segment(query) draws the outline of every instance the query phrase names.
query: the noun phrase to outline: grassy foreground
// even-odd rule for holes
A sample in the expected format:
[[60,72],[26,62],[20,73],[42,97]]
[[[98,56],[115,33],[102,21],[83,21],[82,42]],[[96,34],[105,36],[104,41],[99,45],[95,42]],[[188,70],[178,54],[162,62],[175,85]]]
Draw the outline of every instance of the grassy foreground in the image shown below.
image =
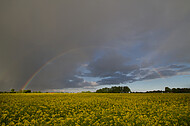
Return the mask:
[[85,125],[83,126],[92,125],[122,125],[120,126],[129,125],[163,125],[190,125],[190,94],[149,94],[112,94],[84,93],[65,94],[57,93],[52,94],[48,93],[40,93],[22,94],[0,94],[0,125],[66,125]]

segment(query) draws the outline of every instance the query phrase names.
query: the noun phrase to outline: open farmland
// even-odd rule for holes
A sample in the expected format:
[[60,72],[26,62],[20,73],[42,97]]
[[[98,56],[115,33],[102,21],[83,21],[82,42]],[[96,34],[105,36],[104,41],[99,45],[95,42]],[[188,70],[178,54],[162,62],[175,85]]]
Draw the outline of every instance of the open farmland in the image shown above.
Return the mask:
[[190,94],[176,94],[172,93],[162,94],[125,94],[123,93],[119,94],[115,94],[87,93],[71,93],[73,94],[65,93],[35,93],[27,94],[17,93],[15,94],[0,94],[0,125],[66,125],[122,125],[120,126],[127,125],[186,125],[184,126],[190,125],[190,113],[189,109],[190,101]]

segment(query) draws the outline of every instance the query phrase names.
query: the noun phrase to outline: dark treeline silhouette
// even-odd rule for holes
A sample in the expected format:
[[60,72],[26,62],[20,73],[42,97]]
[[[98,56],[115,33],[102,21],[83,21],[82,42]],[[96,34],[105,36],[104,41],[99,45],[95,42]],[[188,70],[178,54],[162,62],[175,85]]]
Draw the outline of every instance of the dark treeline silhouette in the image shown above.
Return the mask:
[[155,90],[151,91],[146,91],[146,93],[164,93],[164,91],[160,90]]
[[190,88],[172,88],[172,89],[168,87],[165,87],[165,93],[190,93]]
[[[159,90],[148,91],[142,92],[131,92],[130,88],[127,86],[122,87],[120,86],[116,87],[118,86],[113,86],[115,87],[107,88],[107,87],[100,89],[96,90],[95,94],[96,93],[130,93],[128,92],[133,93],[190,93],[190,88],[173,88],[165,87],[165,91]],[[41,91],[33,91],[33,92],[30,90],[23,90],[15,91],[15,89],[11,89],[10,91],[3,91],[5,92],[0,91],[0,93],[41,93]],[[83,91],[80,93],[93,93],[95,92],[87,91]],[[68,92],[53,92],[56,93],[70,93]],[[50,92],[45,92],[48,93]]]
[[143,92],[130,92],[133,93],[190,93],[190,88],[172,88],[172,89],[168,87],[165,87],[165,91],[160,90],[156,90]]
[[88,91],[83,91],[80,93],[92,93],[94,92]]
[[20,90],[20,93],[31,93],[31,90]]
[[30,90],[23,90],[15,91],[15,89],[11,89],[10,92],[6,91],[2,92],[2,90],[0,93],[41,93],[41,91],[33,91],[33,92]]
[[98,93],[128,93],[132,91],[128,88],[130,87],[125,86],[123,87],[118,86],[120,87],[113,86],[115,87],[107,88],[108,87],[100,89],[99,89],[95,92]]

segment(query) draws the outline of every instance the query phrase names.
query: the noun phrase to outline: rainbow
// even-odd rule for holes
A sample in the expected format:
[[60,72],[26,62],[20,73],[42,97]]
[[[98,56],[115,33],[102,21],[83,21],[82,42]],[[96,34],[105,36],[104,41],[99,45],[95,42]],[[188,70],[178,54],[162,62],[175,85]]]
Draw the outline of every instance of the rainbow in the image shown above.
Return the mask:
[[[21,90],[25,90],[26,88],[31,82],[42,70],[48,66],[48,64],[49,64],[59,58],[67,54],[78,50],[82,48],[75,48],[73,49],[72,49],[66,52],[62,52],[62,53],[54,57],[49,60],[38,69],[27,81],[21,89]],[[84,48],[95,48],[96,47],[97,49],[98,46],[87,46],[85,47],[81,47]],[[114,49],[118,49],[117,48],[109,47],[98,47],[101,48]]]
[[26,88],[36,76],[37,75],[45,68],[49,65],[47,64],[49,64],[55,60],[69,53],[77,50],[78,48],[77,49],[73,49],[66,52],[62,52],[62,53],[54,57],[49,60],[38,69],[27,81],[21,89],[22,90],[26,89]]
[[155,71],[160,77],[160,78],[164,78],[164,77],[156,68],[152,68],[154,72]]

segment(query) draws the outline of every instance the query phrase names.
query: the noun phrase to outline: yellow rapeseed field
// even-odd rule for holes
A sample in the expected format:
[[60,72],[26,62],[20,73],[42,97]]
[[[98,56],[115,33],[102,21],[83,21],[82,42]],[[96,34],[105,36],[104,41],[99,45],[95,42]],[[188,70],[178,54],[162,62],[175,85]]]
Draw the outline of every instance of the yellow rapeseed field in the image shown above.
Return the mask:
[[72,125],[80,126],[78,125],[86,126],[90,125],[115,126],[136,125],[141,126],[151,126],[156,125],[160,126],[167,125],[181,125],[186,126],[190,125],[190,94],[175,94],[171,93],[163,94],[126,94],[122,93],[118,94],[110,94],[88,93],[34,93],[29,94],[19,93],[14,94],[0,94],[0,125],[4,126],[5,125],[44,125],[44,126],[51,125],[59,125],[74,126]]

